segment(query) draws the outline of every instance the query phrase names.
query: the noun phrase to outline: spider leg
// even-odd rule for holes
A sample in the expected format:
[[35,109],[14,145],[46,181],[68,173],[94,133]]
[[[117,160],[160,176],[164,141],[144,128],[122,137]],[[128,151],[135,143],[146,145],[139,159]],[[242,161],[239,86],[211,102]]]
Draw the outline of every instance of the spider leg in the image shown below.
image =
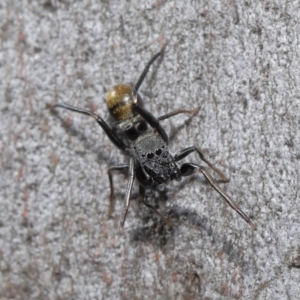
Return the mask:
[[164,120],[166,119],[182,113],[185,113],[195,115],[198,113],[199,109],[200,108],[196,108],[194,109],[188,110],[182,109],[178,109],[173,111],[169,113],[164,115],[157,118],[158,121]]
[[166,143],[168,143],[168,137],[165,131],[161,126],[159,123],[160,120],[163,120],[171,117],[178,114],[183,113],[191,113],[196,114],[198,111],[198,109],[190,110],[184,110],[182,109],[176,110],[168,114],[162,116],[158,118],[155,118],[154,115],[138,104],[137,99],[137,92],[144,79],[148,72],[150,67],[158,57],[162,55],[164,53],[165,45],[161,50],[161,51],[154,55],[151,59],[147,64],[140,77],[134,87],[132,93],[133,102],[132,106],[136,113],[142,116],[148,124],[158,132]]
[[114,190],[112,177],[112,173],[115,172],[124,172],[128,173],[129,167],[129,165],[127,164],[121,164],[119,165],[111,166],[108,171],[109,180],[110,184],[110,201],[109,214],[109,218],[112,214],[114,209]]
[[134,180],[135,176],[135,170],[134,165],[135,167],[135,162],[134,158],[130,158],[128,173],[129,173],[129,178],[126,190],[125,203],[122,213],[121,218],[119,225],[119,232],[122,233],[123,233],[124,229],[124,225],[128,211],[130,204],[130,196]]
[[157,58],[163,54],[164,52],[165,46],[163,46],[160,52],[156,53],[150,60],[147,64],[138,80],[134,86],[132,92],[131,98],[133,101],[132,107],[135,111],[138,114],[142,116],[145,120],[152,128],[156,129],[166,143],[168,143],[168,137],[164,129],[160,126],[159,121],[159,120],[154,117],[151,113],[137,103],[137,99],[138,95],[137,94],[138,90],[145,78],[151,66]]
[[159,56],[163,55],[166,45],[164,45],[160,51],[153,56],[147,64],[139,78],[135,85],[134,85],[132,93],[132,96],[135,97],[137,93],[139,88],[143,82],[151,66]]
[[144,118],[147,123],[158,132],[165,142],[168,143],[168,137],[165,131],[161,125],[159,124],[159,120],[151,113],[137,103],[133,103],[132,106],[136,112],[137,113]]
[[217,168],[205,158],[201,149],[195,146],[191,146],[191,147],[186,148],[177,153],[174,157],[175,161],[177,161],[181,160],[193,152],[197,152],[201,160],[205,162],[220,178],[222,183],[223,181],[224,183],[229,181],[225,175]]
[[107,124],[100,116],[90,111],[83,109],[75,107],[65,104],[57,104],[53,106],[56,107],[60,107],[68,110],[87,115],[93,117],[96,121],[102,128],[105,132],[106,134],[109,138],[114,144],[116,146],[121,150],[124,151],[127,149],[127,145],[119,138]]
[[180,168],[182,177],[183,176],[188,176],[193,174],[199,171],[203,174],[208,181],[211,186],[221,195],[230,206],[233,209],[250,225],[252,230],[256,230],[256,226],[254,224],[232,199],[227,194],[214,180],[208,171],[203,167],[197,164],[193,163],[184,163]]

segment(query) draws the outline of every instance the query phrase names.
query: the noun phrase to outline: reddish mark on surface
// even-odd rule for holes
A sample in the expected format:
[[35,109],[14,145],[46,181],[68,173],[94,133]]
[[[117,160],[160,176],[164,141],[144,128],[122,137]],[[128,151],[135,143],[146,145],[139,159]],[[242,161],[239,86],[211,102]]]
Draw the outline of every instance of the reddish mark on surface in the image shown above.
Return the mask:
[[20,54],[19,57],[19,75],[22,79],[23,77],[24,63],[23,54]]
[[29,197],[29,189],[27,188],[25,188],[24,192],[23,190],[23,195],[22,199],[23,201],[27,201]]
[[43,133],[48,133],[50,129],[49,125],[47,124],[49,123],[43,122],[45,123],[41,125],[41,129]]
[[98,108],[97,107],[94,102],[90,102],[88,105],[89,110],[94,111]]
[[[159,35],[158,42],[161,48],[165,48],[166,46],[166,41],[165,37],[161,35],[160,37]],[[159,2],[159,7],[161,5]]]
[[219,250],[217,253],[217,255],[220,259],[224,256],[225,252],[223,250]]
[[23,26],[22,26],[19,31],[19,42],[24,43],[26,40],[26,35],[25,35]]
[[81,226],[82,230],[87,232],[89,228],[87,224],[85,222],[81,222]]
[[64,229],[68,229],[70,226],[71,222],[69,218],[66,218],[64,221]]
[[238,297],[239,299],[243,299],[243,295],[242,288],[243,288],[241,284],[240,287],[238,291]]
[[68,117],[65,119],[65,120],[64,124],[65,128],[69,129],[72,125],[72,118]]
[[126,277],[127,273],[127,270],[124,264],[122,264],[121,267],[121,273],[122,277]]
[[173,261],[173,257],[171,256],[169,257],[167,257],[166,262],[168,265],[172,265]]
[[100,257],[102,253],[101,250],[101,248],[102,250],[101,245],[98,245],[96,248],[95,246],[94,257]]
[[114,52],[117,47],[116,43],[113,43],[110,47],[112,52]]
[[54,167],[56,167],[59,161],[59,159],[57,155],[53,154],[52,154],[50,158],[51,162]]
[[16,286],[10,281],[8,282],[7,282],[6,286],[6,290],[9,292],[17,290]]
[[173,282],[177,282],[178,281],[178,277],[176,273],[173,273],[172,276],[172,280]]
[[22,164],[19,168],[17,175],[17,179],[20,180],[23,176],[24,171],[24,167]]
[[219,165],[224,166],[226,165],[226,159],[224,157],[220,157],[222,158],[218,161]]
[[233,280],[230,280],[234,283],[238,283],[240,276],[237,270],[236,269],[232,275],[231,279]]
[[223,283],[222,288],[222,294],[227,296],[231,296],[231,292],[229,287],[228,284],[229,283]]
[[110,246],[113,248],[117,248],[118,246],[118,239],[116,238],[114,238],[110,240]]
[[104,271],[103,273],[102,271],[102,276],[103,280],[107,285],[111,285],[112,281],[113,281],[111,277],[109,277],[107,273]]
[[25,204],[22,214],[22,218],[24,219],[28,219],[29,209],[28,211],[28,206],[29,205]]
[[27,102],[30,104],[26,106],[29,106],[30,110],[30,114],[33,116],[35,114],[35,110],[33,105],[32,102],[32,93],[30,93],[28,97]]
[[104,221],[101,226],[101,230],[104,237],[106,240],[108,237],[108,230],[107,225]]
[[242,287],[240,286],[238,290],[238,293],[237,294],[231,291],[233,290],[231,289],[229,284],[228,283],[224,283],[222,286],[222,294],[230,298],[231,299],[243,299]]

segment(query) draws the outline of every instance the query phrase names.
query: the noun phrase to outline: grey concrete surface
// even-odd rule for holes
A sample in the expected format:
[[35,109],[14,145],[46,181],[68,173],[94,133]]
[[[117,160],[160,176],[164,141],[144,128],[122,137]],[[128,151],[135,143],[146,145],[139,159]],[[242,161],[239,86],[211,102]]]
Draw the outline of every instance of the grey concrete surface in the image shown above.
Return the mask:
[[[299,160],[300,156],[299,111],[300,78],[299,47],[299,1],[146,1],[29,1],[3,0],[0,4],[0,108],[1,112],[0,133],[0,299],[277,299],[300,299],[300,245]],[[140,90],[146,107],[158,116],[177,108],[201,108],[194,118],[179,116],[162,123],[172,138],[170,145],[172,153],[192,144],[199,145],[208,157],[230,178],[230,182],[222,186],[251,218],[258,228],[255,232],[238,216],[206,182],[200,174],[170,185],[164,198],[153,192],[147,196],[159,205],[159,210],[174,221],[175,227],[167,226],[139,202],[137,184],[133,188],[132,200],[123,236],[118,235],[118,221],[122,210],[127,176],[115,175],[116,207],[112,218],[108,218],[109,193],[108,166],[128,161],[112,144],[93,119],[60,109],[55,115],[47,106],[56,103],[65,103],[93,110],[109,121],[104,99],[108,87],[120,82],[134,82],[150,57],[161,48],[163,41],[168,42],[164,59],[152,68]],[[200,162],[195,154],[184,160]]]

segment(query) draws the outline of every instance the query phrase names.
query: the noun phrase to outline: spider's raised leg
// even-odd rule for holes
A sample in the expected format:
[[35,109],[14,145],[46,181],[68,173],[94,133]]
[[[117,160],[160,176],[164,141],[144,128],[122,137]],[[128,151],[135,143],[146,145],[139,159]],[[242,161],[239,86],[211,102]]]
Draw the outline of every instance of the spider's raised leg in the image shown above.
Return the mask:
[[132,107],[136,113],[142,116],[145,120],[152,128],[156,129],[158,133],[159,133],[166,143],[168,142],[168,137],[164,129],[160,126],[159,121],[158,119],[154,117],[151,113],[144,108],[138,104],[138,97],[137,93],[139,88],[144,80],[149,70],[151,65],[153,64],[156,59],[164,53],[165,45],[161,50],[161,51],[154,55],[147,64],[137,82],[134,86],[132,90],[131,100],[132,99],[133,100]]
[[135,112],[143,117],[148,124],[158,132],[166,143],[168,143],[168,137],[165,131],[161,126],[159,123],[160,120],[163,120],[178,114],[181,113],[191,113],[195,114],[198,110],[199,109],[193,110],[185,110],[179,109],[158,118],[154,117],[154,115],[138,104],[137,98],[137,94],[138,90],[146,76],[149,70],[151,65],[153,64],[156,59],[164,53],[165,45],[161,50],[161,51],[154,55],[151,59],[147,64],[142,73],[136,84],[134,86],[132,92],[132,98],[133,102],[132,106]]
[[138,80],[134,86],[132,92],[132,96],[135,97],[137,93],[139,88],[143,82],[151,66],[160,55],[161,57],[164,53],[165,47],[167,45],[164,45],[161,50],[152,57],[145,67],[143,71]]
[[102,128],[105,132],[106,134],[109,138],[114,144],[116,146],[121,150],[124,151],[127,149],[127,145],[119,138],[107,124],[101,117],[94,113],[87,110],[75,107],[65,104],[57,104],[53,106],[56,107],[60,107],[68,110],[87,115],[93,117],[96,121]]

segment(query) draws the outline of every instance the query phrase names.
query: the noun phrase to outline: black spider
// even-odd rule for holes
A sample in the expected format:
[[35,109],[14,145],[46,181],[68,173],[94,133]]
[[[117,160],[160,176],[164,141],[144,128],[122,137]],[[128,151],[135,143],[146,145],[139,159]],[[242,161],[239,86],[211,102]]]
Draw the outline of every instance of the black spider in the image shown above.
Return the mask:
[[[106,97],[107,105],[110,112],[116,122],[116,127],[119,131],[113,131],[101,117],[90,111],[65,104],[58,104],[54,107],[61,107],[66,109],[93,117],[102,128],[113,143],[118,148],[129,157],[129,163],[111,166],[108,171],[111,190],[109,215],[112,215],[114,204],[114,191],[112,177],[112,173],[116,171],[128,173],[129,177],[125,199],[125,204],[119,226],[120,231],[123,231],[124,224],[130,203],[130,195],[135,177],[138,179],[141,198],[144,204],[150,208],[168,224],[173,224],[167,219],[152,206],[145,201],[144,197],[146,188],[154,189],[161,184],[165,184],[174,179],[178,181],[184,176],[189,176],[199,171],[203,174],[210,184],[225,200],[251,227],[254,231],[255,226],[252,222],[238,206],[216,182],[207,170],[201,165],[194,163],[185,163],[179,168],[176,163],[184,158],[193,152],[197,152],[201,160],[205,162],[220,178],[224,182],[228,181],[221,171],[211,164],[204,156],[201,150],[196,146],[191,146],[180,151],[174,156],[168,151],[168,136],[163,128],[160,124],[160,121],[181,113],[195,113],[198,109],[190,110],[179,109],[157,118],[144,108],[141,103],[141,98],[137,92],[143,81],[150,67],[156,59],[164,53],[164,47],[162,50],[153,56],[146,66],[139,78],[136,84],[132,87],[128,85],[120,84],[112,87],[109,91]],[[119,135],[120,130],[127,137],[125,143]]]

